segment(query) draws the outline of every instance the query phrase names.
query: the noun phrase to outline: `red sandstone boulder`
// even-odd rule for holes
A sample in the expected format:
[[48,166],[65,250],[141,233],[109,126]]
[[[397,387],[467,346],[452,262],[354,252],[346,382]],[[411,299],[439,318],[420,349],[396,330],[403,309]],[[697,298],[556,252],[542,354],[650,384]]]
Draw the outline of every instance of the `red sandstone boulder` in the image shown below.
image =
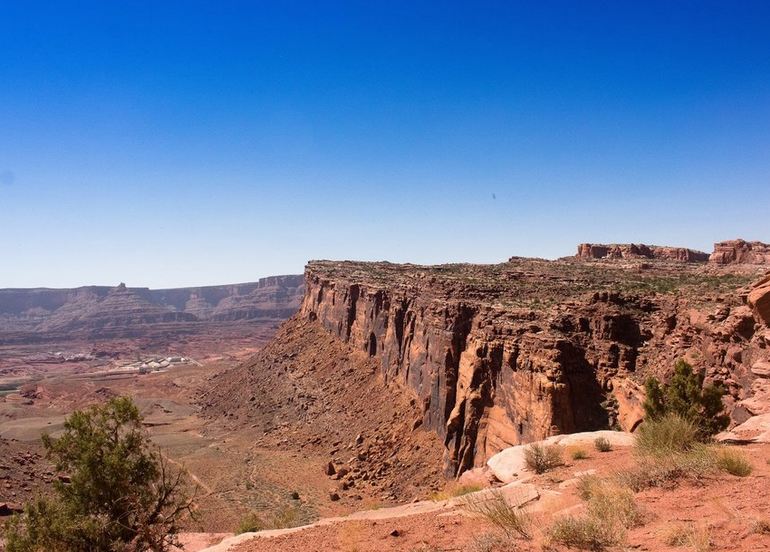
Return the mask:
[[753,286],[752,290],[749,292],[747,300],[757,321],[763,323],[767,326],[770,326],[770,276],[768,276]]

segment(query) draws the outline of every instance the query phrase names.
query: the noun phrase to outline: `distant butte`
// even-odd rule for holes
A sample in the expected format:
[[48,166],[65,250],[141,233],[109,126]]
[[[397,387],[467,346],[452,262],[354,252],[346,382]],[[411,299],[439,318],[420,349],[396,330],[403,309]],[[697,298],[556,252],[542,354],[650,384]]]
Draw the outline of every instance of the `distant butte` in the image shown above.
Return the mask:
[[682,247],[661,246],[641,244],[604,244],[582,243],[578,245],[576,257],[583,259],[655,259],[688,262],[708,262],[720,265],[735,264],[760,265],[770,264],[770,244],[757,241],[748,242],[742,239],[736,239],[714,243],[714,252],[710,254],[704,252]]

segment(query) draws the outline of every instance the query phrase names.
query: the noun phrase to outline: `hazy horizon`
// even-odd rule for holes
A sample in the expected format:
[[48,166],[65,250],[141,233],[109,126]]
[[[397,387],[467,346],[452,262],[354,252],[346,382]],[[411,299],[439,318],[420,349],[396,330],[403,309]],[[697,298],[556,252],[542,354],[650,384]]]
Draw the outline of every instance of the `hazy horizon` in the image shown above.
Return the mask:
[[734,238],[770,241],[770,32],[770,5],[763,2],[551,2],[525,6],[505,2],[457,3],[284,3],[138,2],[127,8],[97,1],[70,5],[5,1],[2,6],[0,117],[1,288],[58,287],[125,284],[156,289],[250,282],[269,275],[299,274],[309,259],[383,260],[427,264],[458,262],[498,263],[513,255],[553,258],[574,254],[577,243],[641,243],[687,247],[710,252],[714,242]]

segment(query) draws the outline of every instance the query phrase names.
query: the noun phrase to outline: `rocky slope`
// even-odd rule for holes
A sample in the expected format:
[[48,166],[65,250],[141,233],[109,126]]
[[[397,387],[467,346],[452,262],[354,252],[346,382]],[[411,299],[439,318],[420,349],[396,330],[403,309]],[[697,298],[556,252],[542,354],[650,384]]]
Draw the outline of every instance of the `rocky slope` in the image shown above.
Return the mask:
[[[579,256],[552,261],[516,258],[497,265],[448,265],[426,266],[379,263],[313,261],[306,266],[304,299],[299,314],[287,324],[292,327],[323,328],[329,335],[375,363],[385,383],[414,400],[419,415],[414,424],[436,433],[444,444],[444,473],[453,476],[482,463],[505,447],[557,434],[617,427],[632,431],[642,419],[643,382],[651,373],[665,378],[678,358],[684,358],[728,390],[725,401],[735,425],[770,410],[770,311],[770,293],[763,265],[739,265],[684,261],[692,255],[679,248],[634,249],[642,253],[596,258]],[[227,401],[231,386],[211,391],[221,409]],[[307,367],[288,361],[286,374],[299,373]],[[351,370],[350,362],[338,369]]]
[[157,325],[168,325],[182,328],[199,322],[253,320],[284,320],[296,312],[303,292],[302,276],[277,276],[262,279],[257,282],[222,286],[152,290],[145,288],[129,288],[122,284],[114,288],[93,286],[71,289],[0,289],[0,341],[43,340],[54,337],[58,339],[72,335],[91,337],[133,337],[142,334],[147,327]]

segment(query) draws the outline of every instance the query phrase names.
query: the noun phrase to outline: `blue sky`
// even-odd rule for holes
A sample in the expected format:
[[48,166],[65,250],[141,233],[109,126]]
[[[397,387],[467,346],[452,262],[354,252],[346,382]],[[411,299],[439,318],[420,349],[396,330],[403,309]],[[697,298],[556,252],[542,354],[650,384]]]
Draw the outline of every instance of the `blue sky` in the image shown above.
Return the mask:
[[442,262],[498,262],[512,255],[555,257],[572,254],[578,242],[639,242],[690,246],[710,251],[713,241],[737,237],[770,241],[770,6],[765,2],[370,2],[3,2],[0,14],[0,287],[128,284],[161,287],[248,281],[270,274],[299,273],[309,258]]

